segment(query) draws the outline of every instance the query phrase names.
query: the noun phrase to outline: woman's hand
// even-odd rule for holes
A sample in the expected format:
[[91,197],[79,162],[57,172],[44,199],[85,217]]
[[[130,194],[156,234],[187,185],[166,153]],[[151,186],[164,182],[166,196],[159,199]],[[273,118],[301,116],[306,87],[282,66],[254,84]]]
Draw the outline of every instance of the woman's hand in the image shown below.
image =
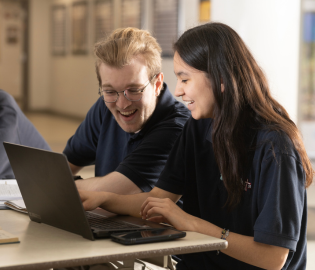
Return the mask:
[[142,204],[140,213],[143,219],[147,219],[151,221],[161,223],[161,222],[168,223],[175,227],[175,228],[179,230],[190,231],[194,231],[194,225],[195,217],[188,214],[175,204],[171,199],[167,198],[163,199],[150,197],[145,200],[146,201]]
[[[192,231],[197,232],[215,237],[220,238],[222,233],[223,228],[221,228],[209,222],[188,214],[180,208],[170,199],[163,199],[151,197],[148,197],[142,205],[141,208],[141,217],[156,222],[166,222],[174,226],[176,229],[184,231]],[[281,269],[286,261],[289,251],[288,249],[280,247],[259,243],[254,241],[254,237],[242,235],[231,232],[230,233],[227,239],[228,243],[228,248],[220,251],[223,253],[244,262],[264,269]]]
[[99,192],[82,190],[78,190],[83,206],[86,211],[88,211],[96,209],[97,207],[101,207],[101,205],[105,202],[106,198],[106,192]]

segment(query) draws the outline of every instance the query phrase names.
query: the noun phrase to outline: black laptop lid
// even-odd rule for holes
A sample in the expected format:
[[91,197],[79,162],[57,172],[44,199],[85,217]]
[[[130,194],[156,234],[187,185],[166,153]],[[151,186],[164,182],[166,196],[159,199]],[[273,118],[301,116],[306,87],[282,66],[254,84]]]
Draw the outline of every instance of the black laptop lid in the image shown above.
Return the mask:
[[4,142],[4,146],[6,151],[22,195],[31,220],[44,223],[74,233],[79,234],[88,239],[93,240],[93,236],[89,225],[76,187],[66,157],[62,154]]

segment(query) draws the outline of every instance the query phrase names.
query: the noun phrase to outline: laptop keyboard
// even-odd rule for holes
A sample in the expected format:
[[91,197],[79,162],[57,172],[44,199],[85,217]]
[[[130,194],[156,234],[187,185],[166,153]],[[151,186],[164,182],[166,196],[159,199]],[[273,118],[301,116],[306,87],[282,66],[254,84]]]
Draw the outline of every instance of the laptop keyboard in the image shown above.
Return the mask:
[[114,221],[105,217],[99,215],[91,212],[86,212],[86,215],[89,223],[91,227],[102,229],[124,229],[137,228],[141,228],[141,226],[139,226],[125,222],[121,221]]

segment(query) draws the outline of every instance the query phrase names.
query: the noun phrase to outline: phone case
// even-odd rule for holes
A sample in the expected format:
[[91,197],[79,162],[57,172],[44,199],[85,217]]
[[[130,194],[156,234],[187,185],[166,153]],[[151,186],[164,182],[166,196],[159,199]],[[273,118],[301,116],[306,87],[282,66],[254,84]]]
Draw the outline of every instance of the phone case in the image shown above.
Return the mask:
[[[146,243],[158,242],[171,240],[184,237],[186,236],[186,233],[175,229],[151,229],[153,230],[148,230],[136,232],[119,233],[115,233],[111,235],[111,239],[116,242],[126,245],[130,245]],[[139,237],[137,237],[127,238],[137,233],[139,234],[146,235],[151,234],[151,236]],[[163,231],[165,231],[164,234],[158,234]]]

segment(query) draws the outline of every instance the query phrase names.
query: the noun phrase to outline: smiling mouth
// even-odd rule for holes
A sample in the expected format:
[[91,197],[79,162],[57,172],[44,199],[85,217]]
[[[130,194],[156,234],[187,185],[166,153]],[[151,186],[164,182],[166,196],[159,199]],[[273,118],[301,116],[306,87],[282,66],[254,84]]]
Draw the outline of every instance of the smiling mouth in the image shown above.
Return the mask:
[[189,104],[193,104],[195,102],[193,101],[184,101],[184,102],[188,107]]
[[120,114],[126,117],[133,115],[137,110],[136,109],[131,111],[125,112],[119,111]]

